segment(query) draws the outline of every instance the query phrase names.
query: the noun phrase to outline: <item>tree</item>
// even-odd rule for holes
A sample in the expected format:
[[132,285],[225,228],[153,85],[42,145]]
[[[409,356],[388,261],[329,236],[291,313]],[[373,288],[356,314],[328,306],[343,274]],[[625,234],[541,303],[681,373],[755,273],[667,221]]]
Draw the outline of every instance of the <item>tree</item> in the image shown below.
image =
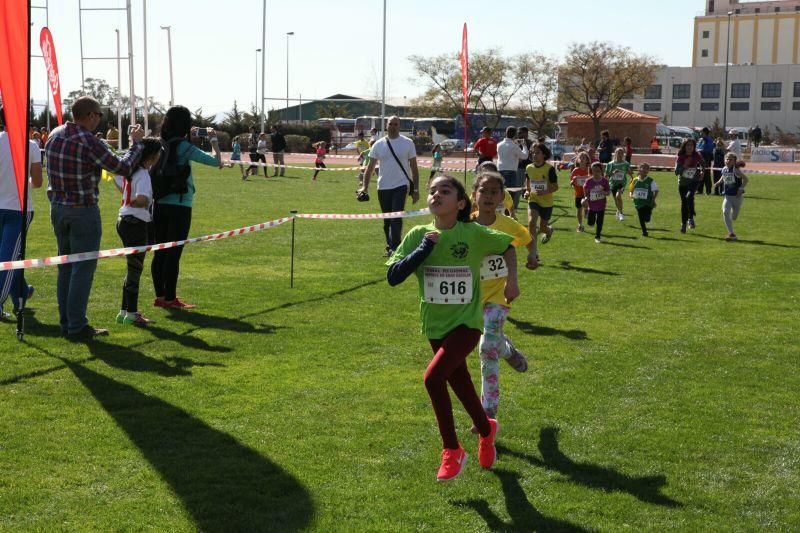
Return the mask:
[[194,126],[201,127],[213,127],[215,115],[214,114],[206,115],[203,114],[202,107],[198,107],[195,111],[191,112],[192,114],[192,122]]
[[[111,106],[116,105],[118,90],[117,88],[111,88],[107,82],[103,79],[97,78],[85,78],[83,87],[72,91],[62,100],[65,107],[69,108],[74,101],[79,97],[88,95],[96,99],[103,106]],[[125,99],[129,102],[129,99]]]
[[581,44],[572,44],[558,73],[559,94],[559,109],[588,114],[593,123],[596,139],[600,138],[600,122],[607,113],[617,107],[622,99],[633,93],[642,91],[653,83],[658,66],[653,58],[645,55],[636,55],[628,47],[620,47],[607,43],[593,42]]
[[522,104],[521,110],[537,132],[542,133],[546,130],[550,130],[556,116],[556,104],[558,92],[558,63],[556,59],[535,53],[518,55],[517,64],[522,83],[519,93],[519,98]]
[[317,108],[317,116],[321,118],[329,118],[346,117],[351,114],[350,107],[346,104],[339,104],[335,102],[325,104],[325,103],[319,104]]
[[[496,127],[509,104],[521,86],[520,70],[515,66],[515,61],[502,57],[497,49],[475,52],[470,58],[468,88],[468,108],[491,115],[495,119],[488,121],[490,127]],[[408,57],[417,73],[414,79],[424,87],[423,95],[411,101],[411,105],[426,111],[435,116],[452,117],[459,115],[463,112],[463,100],[461,72],[458,53],[427,57],[415,55]]]
[[235,100],[231,112],[226,113],[226,117],[223,121],[221,125],[231,136],[235,136],[247,131],[244,121],[244,117],[238,108],[237,100]]

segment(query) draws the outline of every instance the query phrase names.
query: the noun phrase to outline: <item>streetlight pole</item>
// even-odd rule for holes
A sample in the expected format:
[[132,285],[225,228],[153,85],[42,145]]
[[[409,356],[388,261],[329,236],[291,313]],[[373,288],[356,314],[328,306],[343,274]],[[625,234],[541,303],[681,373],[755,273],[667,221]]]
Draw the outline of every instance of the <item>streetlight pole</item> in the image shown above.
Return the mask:
[[118,150],[122,150],[122,144],[123,136],[121,100],[121,67],[120,44],[120,34],[119,29],[115,29],[116,37],[117,59],[116,57],[117,67],[117,109],[118,135],[117,146]]
[[265,88],[265,84],[266,80],[265,76],[266,48],[266,0],[263,0],[262,13],[262,62],[261,66],[262,70],[261,85],[260,118],[260,132],[265,134],[266,118],[264,110]]
[[294,35],[294,32],[287,32],[286,35],[286,112],[285,114],[287,122],[288,120],[289,94],[289,37]]
[[168,47],[169,72],[170,80],[170,107],[174,107],[174,96],[173,73],[172,59],[171,40],[171,26],[161,26],[161,29],[167,31]]
[[728,19],[727,32],[726,57],[725,71],[724,96],[723,120],[722,127],[724,136],[727,134],[726,123],[727,123],[728,93],[729,92],[728,85],[729,64],[730,46],[730,30],[732,11],[728,11],[727,15]]
[[387,9],[386,0],[383,0],[383,19],[382,42],[382,81],[381,104],[381,119],[380,132],[381,138],[384,134],[385,124],[385,96],[386,82],[385,84],[386,76],[386,7]]
[[259,59],[258,55],[263,49],[259,48],[255,50],[256,54],[256,67],[255,74],[256,72],[255,81],[255,89],[254,104],[257,111],[258,109],[258,67]]
[[147,74],[148,70],[147,37],[147,0],[143,0],[143,55],[144,75],[143,79],[144,85],[143,114],[144,129],[146,136],[148,131],[149,121],[149,112],[148,89],[148,78]]

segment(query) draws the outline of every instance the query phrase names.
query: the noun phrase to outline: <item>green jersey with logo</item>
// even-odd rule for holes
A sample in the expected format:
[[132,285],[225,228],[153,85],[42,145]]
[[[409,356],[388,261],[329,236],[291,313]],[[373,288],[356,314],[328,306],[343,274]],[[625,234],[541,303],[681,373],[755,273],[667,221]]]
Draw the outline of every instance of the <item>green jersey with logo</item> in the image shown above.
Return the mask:
[[651,176],[648,176],[644,179],[638,178],[634,180],[632,193],[634,205],[637,209],[643,207],[650,207],[653,205],[654,195],[652,185],[654,181]]
[[631,165],[626,161],[622,161],[620,162],[611,162],[607,163],[605,173],[609,180],[611,188],[624,187],[627,181],[627,175]]
[[412,228],[387,263],[394,264],[413,252],[422,242],[426,233],[434,231],[439,232],[439,241],[434,246],[433,250],[416,272],[423,334],[432,339],[441,339],[460,325],[479,330],[483,330],[483,317],[480,290],[482,261],[486,255],[502,255],[514,239],[505,233],[495,231],[476,223],[457,222],[452,229],[438,231],[432,223]]

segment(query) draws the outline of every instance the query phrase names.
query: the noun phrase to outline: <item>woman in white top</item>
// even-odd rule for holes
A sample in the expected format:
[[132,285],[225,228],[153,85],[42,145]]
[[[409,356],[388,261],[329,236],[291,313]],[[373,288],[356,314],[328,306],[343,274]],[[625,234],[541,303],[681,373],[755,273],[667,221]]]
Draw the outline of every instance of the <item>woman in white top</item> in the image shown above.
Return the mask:
[[[148,244],[149,227],[152,220],[151,208],[153,199],[152,185],[149,171],[152,166],[156,164],[161,154],[162,143],[159,139],[149,137],[142,140],[144,145],[138,165],[131,176],[115,176],[115,182],[122,194],[122,200],[116,227],[117,231],[125,247],[143,246]],[[121,308],[116,317],[116,323],[144,326],[152,321],[138,311],[139,282],[144,266],[145,252],[126,255],[127,273],[123,283]]]
[[264,163],[263,169],[265,177],[269,177],[268,172],[267,165],[266,154],[268,153],[267,136],[265,133],[261,133],[257,145],[258,161]]

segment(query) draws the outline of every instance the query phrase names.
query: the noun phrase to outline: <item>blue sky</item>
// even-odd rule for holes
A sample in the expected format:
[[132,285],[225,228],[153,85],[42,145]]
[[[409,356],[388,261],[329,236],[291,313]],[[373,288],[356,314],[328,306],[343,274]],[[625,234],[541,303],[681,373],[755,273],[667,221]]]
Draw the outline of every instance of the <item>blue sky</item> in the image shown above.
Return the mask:
[[[387,97],[400,102],[421,92],[407,58],[411,54],[434,55],[459,50],[462,24],[468,22],[471,51],[495,47],[510,55],[531,50],[562,57],[571,42],[610,41],[656,57],[659,61],[676,67],[691,64],[693,17],[703,12],[703,0],[619,0],[615,2],[576,0],[569,2],[491,2],[471,0],[387,0]],[[176,102],[209,113],[227,111],[236,99],[241,107],[249,108],[256,96],[256,49],[261,47],[262,0],[149,0],[147,4],[148,34],[148,94],[167,104],[169,91],[166,32],[158,27],[171,25]],[[320,98],[336,93],[373,97],[379,94],[381,69],[382,0],[306,0],[302,2],[267,0],[266,97],[286,97],[286,32],[296,32],[290,39],[289,88],[291,97]],[[78,0],[50,0],[50,28],[55,38],[63,95],[80,86],[80,57],[78,23]],[[115,27],[121,30],[123,55],[127,53],[127,38],[124,12],[83,12],[85,56],[113,56],[116,50]],[[137,94],[143,94],[143,0],[132,0],[135,80]],[[84,75],[104,78],[116,86],[116,61],[87,61]],[[38,101],[45,99],[46,84],[42,59],[32,59],[32,96]],[[44,24],[44,10],[32,11],[34,49],[38,52],[38,31]],[[125,0],[83,0],[83,7],[124,7]],[[123,63],[123,88],[127,87],[127,65]],[[266,103],[264,108],[283,107],[283,102]],[[44,5],[44,0],[32,0],[32,5]]]

